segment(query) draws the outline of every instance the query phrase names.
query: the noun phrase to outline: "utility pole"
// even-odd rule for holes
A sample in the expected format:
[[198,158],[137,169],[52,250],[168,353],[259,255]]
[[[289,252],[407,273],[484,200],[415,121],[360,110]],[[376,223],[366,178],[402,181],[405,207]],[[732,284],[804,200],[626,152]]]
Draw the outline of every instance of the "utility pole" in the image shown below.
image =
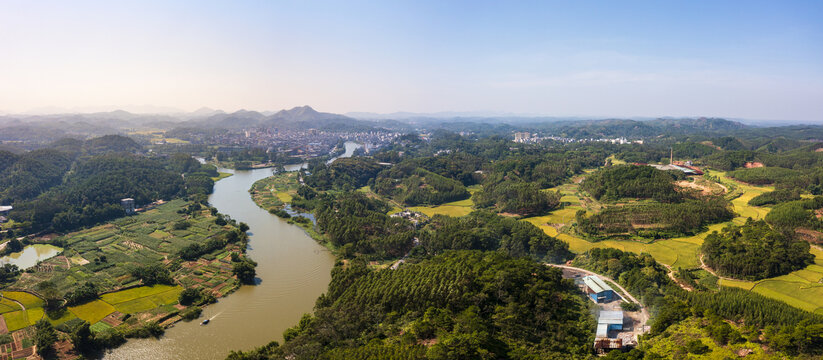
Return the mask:
[[673,165],[673,147],[670,147],[670,165]]

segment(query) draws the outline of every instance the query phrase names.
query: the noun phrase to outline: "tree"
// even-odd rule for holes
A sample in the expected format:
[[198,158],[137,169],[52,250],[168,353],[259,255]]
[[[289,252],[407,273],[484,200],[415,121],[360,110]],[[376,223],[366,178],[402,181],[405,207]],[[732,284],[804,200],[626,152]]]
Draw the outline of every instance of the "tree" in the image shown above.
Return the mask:
[[46,308],[51,309],[55,309],[61,305],[62,299],[60,296],[57,286],[54,282],[50,281],[43,281],[36,286],[37,289],[44,298],[46,302]]
[[53,351],[52,345],[57,341],[57,334],[51,323],[45,319],[39,319],[35,325],[35,344],[37,347],[37,352],[42,355],[47,354]]
[[233,272],[237,277],[240,282],[244,284],[255,284],[255,279],[256,273],[255,268],[257,265],[257,263],[248,259],[244,259],[240,261],[233,264]]
[[194,303],[199,300],[201,296],[201,292],[194,288],[185,288],[180,294],[178,298],[179,303],[186,306],[190,305]]
[[96,349],[96,342],[92,333],[90,329],[90,325],[87,321],[83,321],[75,327],[71,333],[70,337],[75,349],[82,353],[88,353]]

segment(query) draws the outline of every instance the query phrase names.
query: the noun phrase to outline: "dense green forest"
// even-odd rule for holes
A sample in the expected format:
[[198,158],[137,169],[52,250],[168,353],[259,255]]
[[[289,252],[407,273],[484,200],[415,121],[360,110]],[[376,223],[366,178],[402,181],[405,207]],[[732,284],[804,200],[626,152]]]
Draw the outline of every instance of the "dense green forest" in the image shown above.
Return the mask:
[[688,199],[678,203],[651,203],[629,204],[622,206],[608,207],[597,213],[589,216],[582,210],[578,212],[576,217],[578,230],[596,239],[603,239],[612,236],[637,236],[655,239],[669,237],[675,237],[694,234],[704,229],[706,225],[731,220],[734,216],[728,201],[721,197],[708,197],[704,200]]
[[728,175],[737,180],[748,183],[758,185],[763,185],[783,182],[789,179],[795,178],[800,176],[802,172],[789,169],[777,167],[760,167],[756,168],[742,169],[730,172]]
[[662,202],[672,203],[682,200],[683,196],[675,189],[674,180],[683,177],[681,172],[671,171],[663,171],[647,166],[624,165],[626,166],[615,166],[602,169],[587,177],[581,185],[581,189],[587,192],[596,199],[606,201],[614,201],[624,198],[631,198],[652,199]]
[[380,172],[373,182],[372,189],[379,194],[393,199],[408,206],[425,205],[435,205],[469,198],[470,195],[465,186],[460,181],[449,178],[421,168],[415,168],[410,164],[400,164]]
[[779,204],[774,206],[770,212],[766,215],[765,220],[777,229],[784,231],[791,231],[800,228],[819,229],[823,228],[823,222],[816,215],[815,211],[819,209],[823,208],[823,196],[818,196],[813,198],[793,201]]
[[166,157],[153,157],[122,151],[141,149],[130,139],[117,136],[107,136],[84,142],[73,140],[55,143],[57,149],[34,150],[18,157],[16,162],[4,170],[0,175],[4,198],[15,207],[9,216],[22,228],[31,231],[51,228],[57,231],[66,231],[116,218],[125,215],[119,201],[124,198],[134,198],[138,207],[160,199],[167,200],[182,196],[205,195],[211,193],[213,185],[212,177],[218,175],[214,166],[202,165],[188,155],[178,154]]
[[572,257],[567,244],[547,235],[540,229],[529,223],[518,221],[508,217],[502,217],[490,212],[476,211],[466,216],[457,218],[440,215],[436,215],[420,235],[421,246],[430,254],[438,254],[450,249],[457,250],[484,250],[491,251],[498,250],[516,257],[530,257],[537,261],[546,261],[556,263],[562,262]]
[[415,232],[414,227],[409,221],[398,217],[391,217],[386,214],[390,208],[385,202],[377,199],[371,199],[359,192],[349,192],[338,196],[330,195],[322,195],[315,210],[317,218],[317,227],[344,256],[367,255],[379,258],[393,258],[401,256],[411,249]]
[[772,205],[785,202],[797,200],[801,198],[800,190],[796,188],[792,189],[779,189],[756,196],[749,201],[748,204],[754,206]]
[[542,214],[557,208],[560,204],[561,195],[557,192],[549,191],[543,191],[535,184],[516,179],[507,178],[497,173],[488,176],[484,182],[482,189],[473,195],[475,206],[479,208],[494,208],[501,212],[525,216],[537,215]]
[[339,189],[346,190],[351,190],[359,188],[368,184],[369,180],[374,178],[384,168],[373,160],[361,158],[340,158],[330,164],[320,163],[310,167],[311,175],[305,178],[305,183],[310,186],[322,190]]
[[764,220],[756,221],[749,219],[743,226],[727,226],[720,232],[713,232],[707,236],[702,246],[705,264],[712,268],[721,275],[748,280],[757,280],[782,275],[805,267],[813,262],[814,256],[809,253],[809,244],[805,241],[795,239],[791,236],[772,229]]
[[[272,345],[257,352],[264,358],[320,359],[349,359],[353,356],[386,359],[480,359],[513,358],[565,359],[588,356],[594,320],[589,314],[583,298],[569,280],[562,280],[560,271],[523,258],[514,258],[495,252],[459,251],[450,252],[394,270],[371,271],[362,263],[355,262],[334,268],[329,291],[318,300],[314,314],[305,316],[299,324],[284,333],[285,343],[281,346]],[[229,359],[255,359],[255,351],[245,354],[233,353]]]

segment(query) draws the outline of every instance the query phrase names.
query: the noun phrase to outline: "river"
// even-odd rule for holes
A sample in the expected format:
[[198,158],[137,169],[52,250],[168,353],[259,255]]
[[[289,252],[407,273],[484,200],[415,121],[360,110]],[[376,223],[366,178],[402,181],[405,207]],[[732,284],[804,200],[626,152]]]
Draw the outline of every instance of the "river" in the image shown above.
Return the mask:
[[[238,171],[220,169],[235,174],[217,182],[208,201],[221,212],[250,225],[248,256],[258,262],[257,273],[260,283],[255,286],[243,286],[217,303],[206,307],[201,318],[191,322],[178,322],[159,339],[144,339],[130,340],[122,346],[107,353],[103,359],[224,359],[231,350],[248,350],[275,340],[282,343],[282,334],[284,330],[297,324],[302,315],[312,311],[316,300],[327,288],[335,258],[328,250],[318,244],[299,227],[292,225],[260,208],[253,202],[248,192],[254,182],[271,175],[272,168]],[[346,151],[341,157],[349,157],[359,145],[352,142],[346,142]],[[205,318],[213,318],[209,325],[202,326],[198,324]]]

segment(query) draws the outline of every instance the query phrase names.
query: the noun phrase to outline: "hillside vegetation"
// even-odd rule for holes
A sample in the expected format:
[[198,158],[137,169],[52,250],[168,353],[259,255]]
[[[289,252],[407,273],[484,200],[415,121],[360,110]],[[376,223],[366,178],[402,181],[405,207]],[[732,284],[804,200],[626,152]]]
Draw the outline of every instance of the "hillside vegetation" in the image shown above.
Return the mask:
[[755,221],[749,219],[743,226],[727,226],[720,232],[713,232],[707,236],[702,246],[705,263],[721,275],[750,280],[756,280],[783,275],[795,270],[802,269],[813,262],[814,256],[809,253],[809,244],[804,241],[794,239],[790,236],[774,230],[764,220]]
[[561,271],[526,259],[518,259],[494,252],[461,251],[448,253],[394,270],[370,271],[361,263],[335,268],[328,293],[319,299],[314,315],[306,315],[297,326],[284,332],[285,343],[278,347],[274,345],[245,354],[233,353],[229,359],[281,358],[304,359],[340,359],[363,358],[398,359],[519,358],[564,359],[571,357],[585,357],[589,352],[592,322],[583,299],[570,281],[561,279]]
[[376,193],[393,199],[408,206],[427,205],[438,205],[444,203],[467,199],[470,195],[465,186],[459,181],[445,177],[422,168],[413,168],[409,166],[395,166],[388,170],[384,170],[375,179],[372,188]]

